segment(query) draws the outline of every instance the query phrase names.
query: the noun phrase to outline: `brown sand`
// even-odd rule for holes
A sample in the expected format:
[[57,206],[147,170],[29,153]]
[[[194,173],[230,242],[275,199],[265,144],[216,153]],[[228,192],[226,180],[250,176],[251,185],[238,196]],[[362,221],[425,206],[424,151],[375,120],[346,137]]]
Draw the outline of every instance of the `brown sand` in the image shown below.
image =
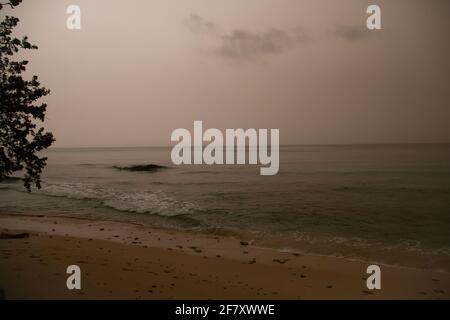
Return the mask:
[[[15,299],[237,299],[450,299],[450,273],[440,272],[382,265],[382,290],[369,291],[366,286],[366,267],[372,263],[320,256],[296,254],[241,244],[240,239],[167,231],[129,224],[63,218],[11,216],[2,214],[0,218],[0,231],[12,233],[27,231],[31,237],[23,239],[0,239],[0,298]],[[69,291],[66,286],[66,267],[73,264],[79,265],[82,273],[82,289]]]

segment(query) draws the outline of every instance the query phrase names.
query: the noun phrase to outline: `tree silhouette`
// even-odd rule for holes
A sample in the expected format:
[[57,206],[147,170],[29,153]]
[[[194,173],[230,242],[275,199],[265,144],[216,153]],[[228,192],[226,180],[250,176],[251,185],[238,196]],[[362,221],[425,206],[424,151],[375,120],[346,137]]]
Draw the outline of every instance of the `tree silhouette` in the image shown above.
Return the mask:
[[[40,179],[41,173],[46,164],[47,157],[38,157],[38,152],[48,148],[54,141],[53,135],[49,132],[45,132],[43,127],[38,126],[38,123],[44,121],[47,104],[36,102],[41,98],[47,95],[51,92],[40,85],[37,76],[32,76],[31,80],[24,80],[22,74],[26,69],[27,61],[14,61],[13,56],[18,53],[20,49],[37,49],[37,46],[30,44],[27,37],[19,39],[12,36],[13,29],[17,26],[19,19],[10,16],[6,16],[0,24],[0,183],[16,171],[26,171],[23,177],[24,187],[31,192],[31,185],[35,184],[37,188],[41,188]],[[11,0],[6,3],[0,3],[0,11],[6,6],[13,8],[21,3],[21,0]]]

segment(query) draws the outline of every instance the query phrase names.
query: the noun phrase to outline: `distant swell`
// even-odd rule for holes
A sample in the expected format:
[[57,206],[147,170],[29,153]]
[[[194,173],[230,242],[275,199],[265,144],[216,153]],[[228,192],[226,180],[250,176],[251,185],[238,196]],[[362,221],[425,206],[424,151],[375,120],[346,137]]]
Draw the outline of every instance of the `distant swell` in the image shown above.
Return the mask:
[[146,164],[142,165],[138,165],[122,166],[124,167],[118,166],[113,166],[114,169],[121,170],[136,172],[153,172],[162,169],[166,169],[169,167],[153,164]]
[[121,211],[144,214],[155,214],[163,216],[174,216],[190,214],[194,209],[194,205],[190,203],[177,200],[162,191],[125,191],[94,184],[78,183],[53,183],[49,184],[43,184],[42,189],[36,192],[44,195],[62,197],[81,200],[85,199],[98,201],[103,205]]

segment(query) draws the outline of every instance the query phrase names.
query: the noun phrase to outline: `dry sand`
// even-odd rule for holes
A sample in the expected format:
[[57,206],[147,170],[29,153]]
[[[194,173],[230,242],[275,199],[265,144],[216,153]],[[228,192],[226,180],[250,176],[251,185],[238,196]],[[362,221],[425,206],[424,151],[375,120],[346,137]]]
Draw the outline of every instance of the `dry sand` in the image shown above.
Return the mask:
[[[338,258],[282,252],[276,250],[241,244],[241,239],[170,231],[117,222],[48,217],[15,216],[2,214],[0,218],[0,231],[9,233],[28,232],[30,237],[22,239],[0,239],[0,298],[15,299],[265,299],[450,299],[450,273],[382,265],[382,290],[369,291],[366,286],[366,267],[372,263]],[[66,267],[73,264],[79,265],[82,273],[82,289],[69,291],[66,286]]]

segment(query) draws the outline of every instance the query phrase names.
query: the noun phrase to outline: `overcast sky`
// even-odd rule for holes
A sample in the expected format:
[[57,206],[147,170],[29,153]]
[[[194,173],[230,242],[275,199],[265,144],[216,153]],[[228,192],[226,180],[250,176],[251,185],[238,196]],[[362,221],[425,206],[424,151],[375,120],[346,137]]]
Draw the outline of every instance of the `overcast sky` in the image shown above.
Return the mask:
[[[49,104],[46,127],[54,133],[58,147],[99,146],[137,146],[170,145],[170,135],[174,129],[183,127],[192,130],[193,120],[202,120],[207,128],[279,128],[281,144],[440,142],[450,142],[450,0],[398,0],[394,1],[328,0],[126,0],[35,0],[25,2],[15,10],[3,9],[1,14],[12,14],[22,19],[17,35],[26,34],[40,49],[26,56],[30,59],[29,71],[37,75],[52,92],[46,100]],[[379,4],[382,10],[382,31],[365,30],[366,9],[369,4]],[[66,9],[69,4],[78,4],[82,11],[82,29],[74,32],[66,28]]]

